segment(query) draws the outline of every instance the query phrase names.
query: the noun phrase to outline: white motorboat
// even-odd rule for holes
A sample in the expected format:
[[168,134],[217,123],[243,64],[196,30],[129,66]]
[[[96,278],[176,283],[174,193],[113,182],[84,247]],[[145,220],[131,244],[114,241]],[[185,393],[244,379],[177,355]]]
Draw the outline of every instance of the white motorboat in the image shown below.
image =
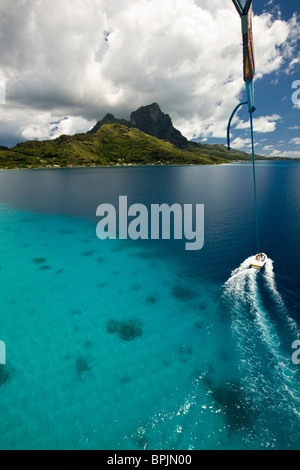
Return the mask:
[[267,255],[263,253],[260,253],[256,255],[251,264],[252,267],[259,269],[263,268],[267,260]]

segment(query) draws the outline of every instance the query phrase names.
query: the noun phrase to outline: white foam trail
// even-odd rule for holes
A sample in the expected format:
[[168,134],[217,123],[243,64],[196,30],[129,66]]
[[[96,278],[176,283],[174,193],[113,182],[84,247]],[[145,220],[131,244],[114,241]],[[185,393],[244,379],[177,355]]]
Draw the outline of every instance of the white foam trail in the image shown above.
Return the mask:
[[246,260],[242,262],[240,266],[231,273],[231,277],[229,279],[225,284],[225,286],[230,284],[235,277],[240,274],[245,272],[245,270],[249,268],[254,260],[256,258],[253,256],[246,259]]
[[253,323],[249,317],[250,308],[251,302],[248,285],[252,276],[252,282],[255,282],[258,272],[256,268],[251,268],[251,264],[255,257],[248,257],[237,269],[233,271],[231,276],[224,285],[224,297],[230,303],[231,317],[232,319],[231,328],[236,344],[240,359],[240,365],[241,369],[245,369],[244,374],[255,376],[255,372],[252,372],[256,367],[255,355],[253,349],[255,331]]
[[281,296],[278,291],[276,286],[274,269],[273,265],[273,261],[269,258],[268,258],[265,265],[264,273],[264,277],[269,288],[273,293],[275,298],[281,306],[285,308],[284,302]]
[[[278,393],[284,403],[288,395],[295,401],[300,402],[299,391],[295,386],[295,380],[296,371],[291,364],[291,359],[281,346],[281,340],[276,325],[272,320],[270,315],[264,306],[257,281],[258,270],[250,267],[255,257],[250,257],[241,264],[232,274],[224,286],[224,296],[231,302],[232,318],[232,329],[237,345],[240,356],[240,365],[242,374],[246,376],[244,385],[251,390],[258,400],[261,392],[259,388],[262,384],[269,389],[269,393],[274,397]],[[283,300],[276,287],[275,277],[272,260],[268,260],[265,266],[265,271],[263,278],[268,289],[271,293],[277,308],[284,317],[290,329],[294,334],[296,326],[289,316]],[[269,352],[273,358],[271,363],[276,377],[276,389],[270,389],[268,384],[264,383],[264,376],[259,377],[261,367],[268,367],[267,360],[265,366],[262,362],[263,358],[256,351],[256,345],[258,338]],[[291,407],[295,415],[300,416],[295,407]],[[263,399],[263,391],[260,399]]]
[[[255,257],[250,257],[244,261],[237,269],[232,272],[231,276],[228,280],[224,285],[224,292],[226,297],[230,296],[235,303],[239,302],[244,299],[245,293],[245,288],[249,271],[251,264]],[[252,271],[255,269],[253,268],[250,270]]]
[[280,311],[281,315],[285,321],[287,326],[291,333],[292,333],[298,337],[300,337],[300,332],[296,321],[292,319],[289,315],[283,299],[277,289],[275,278],[274,268],[274,264],[272,260],[268,259],[265,266],[264,273],[264,278],[267,286],[274,300],[278,306]]
[[262,334],[263,341],[274,355],[278,356],[278,349],[281,343],[278,335],[274,326],[268,317],[268,315],[263,306],[262,301],[260,296],[256,277],[251,276],[249,284],[249,291],[252,302],[251,310],[254,315],[256,319],[256,322]]

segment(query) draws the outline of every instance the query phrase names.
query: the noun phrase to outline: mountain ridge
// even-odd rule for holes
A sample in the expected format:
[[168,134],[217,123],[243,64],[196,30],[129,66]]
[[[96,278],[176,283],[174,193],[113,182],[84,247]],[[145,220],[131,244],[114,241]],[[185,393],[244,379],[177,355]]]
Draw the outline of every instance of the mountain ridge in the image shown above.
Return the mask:
[[130,127],[134,127],[149,135],[159,138],[161,140],[166,140],[179,148],[183,148],[188,145],[188,140],[182,135],[180,131],[175,128],[169,115],[162,112],[158,104],[153,102],[151,105],[143,106],[131,113],[130,120],[120,119],[115,118],[113,114],[108,113],[102,120],[97,122],[93,129],[88,133],[95,133],[105,124],[121,124]]
[[230,162],[234,160],[250,160],[252,156],[246,153],[234,150],[228,152],[225,146],[202,144],[189,141],[175,128],[169,115],[163,113],[156,102],[150,105],[144,106],[131,113],[130,120],[115,118],[113,114],[108,114],[89,131],[85,133],[79,133],[72,136],[68,135],[62,135],[55,139],[40,141],[34,140],[21,143],[9,149],[0,145],[0,167],[5,169],[18,168],[68,167],[77,166],[109,166],[132,165],[158,165],[217,164]]

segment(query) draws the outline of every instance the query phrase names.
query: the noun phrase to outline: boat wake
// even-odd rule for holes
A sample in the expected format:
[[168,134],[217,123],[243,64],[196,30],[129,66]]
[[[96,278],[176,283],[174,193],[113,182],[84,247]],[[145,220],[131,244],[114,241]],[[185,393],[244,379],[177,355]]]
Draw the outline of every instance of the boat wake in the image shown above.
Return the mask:
[[189,378],[182,388],[174,390],[162,402],[157,413],[145,420],[127,439],[132,441],[141,449],[210,449],[219,448],[221,441],[224,448],[261,449],[295,449],[299,448],[300,416],[300,368],[292,363],[292,342],[300,336],[298,325],[291,317],[276,284],[273,261],[268,259],[262,271],[252,267],[255,256],[248,258],[233,272],[223,287],[215,313],[211,311],[210,337],[197,369]]
[[[292,354],[291,345],[294,340],[300,337],[298,325],[290,316],[276,285],[273,261],[268,259],[263,272],[251,267],[253,256],[243,262],[232,274],[224,286],[223,301],[230,312],[232,334],[237,356],[237,363],[241,378],[242,387],[255,405],[259,413],[260,419],[266,423],[270,420],[278,419],[287,428],[300,418],[299,407],[300,403],[299,370],[293,364],[291,358]],[[272,437],[277,441],[283,439],[282,432],[279,437]],[[265,438],[272,440],[270,436],[265,433]]]

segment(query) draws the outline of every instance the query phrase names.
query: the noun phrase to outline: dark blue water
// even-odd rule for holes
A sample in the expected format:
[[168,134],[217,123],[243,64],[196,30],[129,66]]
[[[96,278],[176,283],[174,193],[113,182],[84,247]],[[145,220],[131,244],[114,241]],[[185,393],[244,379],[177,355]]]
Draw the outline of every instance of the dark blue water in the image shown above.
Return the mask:
[[[292,344],[299,336],[300,311],[299,290],[300,162],[262,162],[257,164],[260,249],[270,257],[263,272],[250,269],[250,257],[256,253],[256,238],[252,173],[252,164],[193,167],[146,167],[8,171],[0,172],[1,236],[0,262],[1,290],[0,339],[7,344],[7,365],[0,370],[1,421],[0,430],[0,448],[161,449],[300,448],[299,367],[292,363]],[[185,252],[184,241],[99,241],[96,236],[96,209],[100,204],[109,203],[117,207],[119,196],[127,196],[129,205],[140,202],[150,208],[151,204],[205,204],[205,246],[198,252]]]

